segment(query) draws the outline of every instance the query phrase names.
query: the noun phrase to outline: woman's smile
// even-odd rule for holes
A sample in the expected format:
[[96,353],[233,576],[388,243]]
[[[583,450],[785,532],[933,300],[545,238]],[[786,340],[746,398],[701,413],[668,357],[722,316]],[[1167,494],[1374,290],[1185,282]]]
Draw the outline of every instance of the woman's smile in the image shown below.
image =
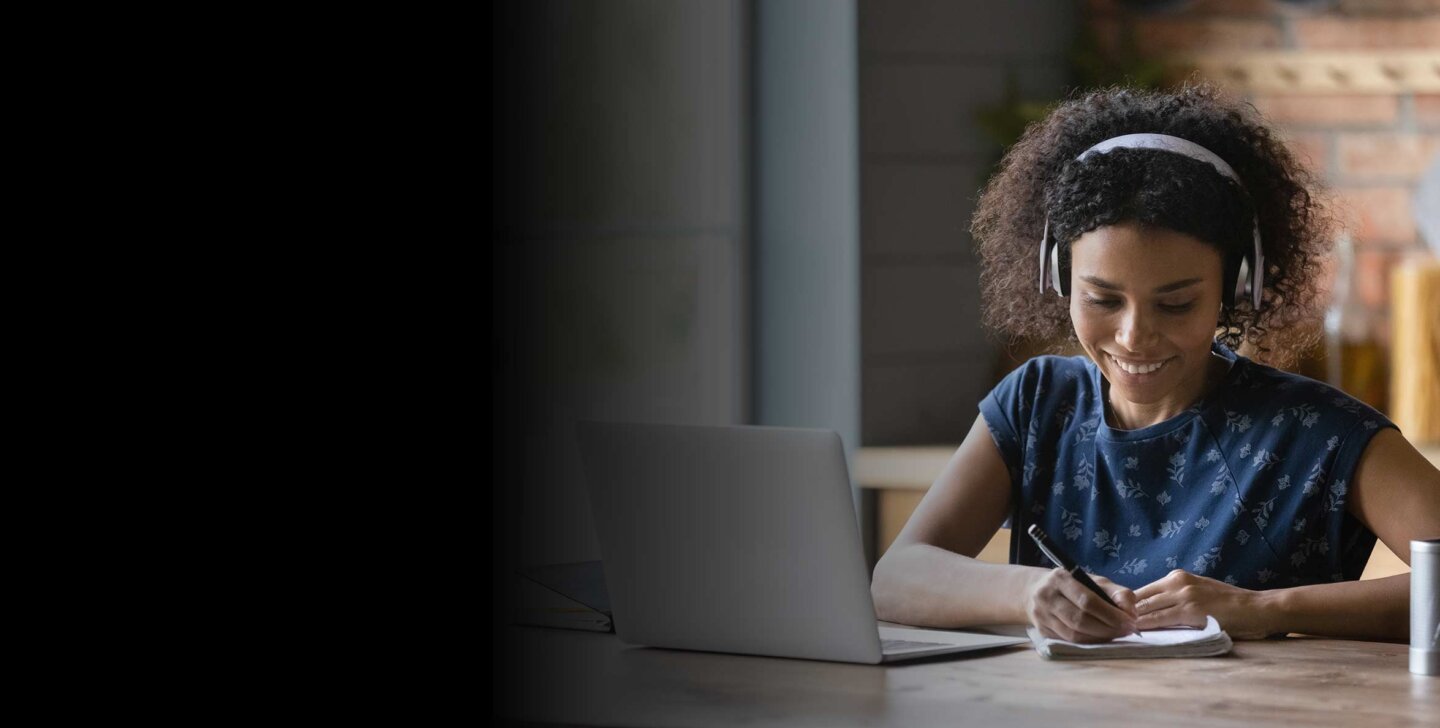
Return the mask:
[[1135,360],[1121,359],[1106,351],[1106,356],[1109,360],[1113,371],[1122,375],[1122,380],[1135,384],[1147,383],[1156,379],[1159,375],[1167,370],[1174,357],[1170,357],[1159,361],[1142,362]]

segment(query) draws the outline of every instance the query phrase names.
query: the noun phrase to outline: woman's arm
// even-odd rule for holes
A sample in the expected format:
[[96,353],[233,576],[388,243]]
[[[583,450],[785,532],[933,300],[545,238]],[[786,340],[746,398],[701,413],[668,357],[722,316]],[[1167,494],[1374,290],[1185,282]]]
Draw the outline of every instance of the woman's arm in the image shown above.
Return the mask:
[[1044,575],[1045,569],[985,563],[974,558],[1000,528],[1010,507],[1009,472],[981,414],[976,418],[968,434],[893,543],[876,565],[871,588],[879,619],[910,625],[949,628],[986,624],[1025,623],[1024,599],[1032,580]]
[[974,558],[1000,527],[1010,506],[1009,473],[981,415],[977,418],[966,438],[893,543],[876,565],[872,583],[872,596],[879,619],[915,626],[951,628],[990,624],[1033,623],[1046,635],[1088,642],[1108,640],[1132,632],[1133,593],[1100,577],[1094,578],[1126,612],[1103,603],[1066,572],[1035,567],[983,563]]
[[959,628],[980,625],[1028,623],[1024,600],[1035,582],[1048,574],[1044,568],[987,563],[922,542],[891,548],[876,566],[872,588],[878,619],[909,625],[942,628]]
[[1387,428],[1375,434],[1366,448],[1352,479],[1347,506],[1350,512],[1373,532],[1406,564],[1410,564],[1410,541],[1440,538],[1440,472],[1404,438],[1398,430]]
[[1386,578],[1305,586],[1261,592],[1271,627],[1266,631],[1271,634],[1299,633],[1368,640],[1409,640],[1409,573]]
[[[1440,538],[1440,472],[1396,430],[1387,427],[1374,435],[1361,458],[1351,482],[1347,509],[1407,564],[1411,564],[1410,540]],[[1381,579],[1301,587],[1275,591],[1271,609],[1278,627],[1286,631],[1336,636],[1373,637],[1402,640],[1409,638],[1409,574]]]
[[1207,615],[1213,616],[1233,639],[1258,639],[1292,632],[1367,640],[1403,640],[1408,638],[1409,574],[1379,579],[1314,585],[1261,591],[1250,590],[1176,569],[1163,578],[1136,590],[1139,630],[1178,626],[1205,627]]
[[[1409,574],[1380,579],[1315,585],[1255,592],[1178,570],[1137,591],[1140,629],[1179,625],[1203,626],[1206,613],[1214,616],[1233,637],[1245,639],[1294,632],[1346,638],[1390,640],[1407,640],[1409,627]],[[1409,540],[1440,538],[1440,473],[1397,430],[1387,428],[1376,434],[1366,448],[1352,480],[1347,507],[1400,558],[1410,564]]]

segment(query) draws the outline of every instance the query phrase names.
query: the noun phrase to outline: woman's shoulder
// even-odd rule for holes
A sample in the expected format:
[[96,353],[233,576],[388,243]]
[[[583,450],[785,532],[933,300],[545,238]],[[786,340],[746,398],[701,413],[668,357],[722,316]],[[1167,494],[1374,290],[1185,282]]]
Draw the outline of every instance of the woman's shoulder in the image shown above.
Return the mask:
[[1372,429],[1393,425],[1387,417],[1372,406],[1328,383],[1242,358],[1237,365],[1239,369],[1231,380],[1222,399],[1227,417],[1246,416],[1255,424],[1275,428],[1299,428],[1306,431],[1325,430],[1343,435],[1358,427]]
[[982,412],[989,406],[1010,416],[1017,429],[1024,429],[1036,421],[1060,413],[1074,413],[1083,409],[1093,396],[1095,377],[1088,358],[1080,356],[1046,355],[1031,357],[1004,376],[982,402]]

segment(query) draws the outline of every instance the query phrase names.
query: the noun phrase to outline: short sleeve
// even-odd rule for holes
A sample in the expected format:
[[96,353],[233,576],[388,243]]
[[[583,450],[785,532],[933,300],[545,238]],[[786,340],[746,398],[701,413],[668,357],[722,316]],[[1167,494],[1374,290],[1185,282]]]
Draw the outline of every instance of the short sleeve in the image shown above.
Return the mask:
[[[1004,377],[980,402],[981,413],[1006,465],[1010,481],[1012,509],[1002,527],[1011,529],[1018,520],[1020,504],[1025,502],[1023,477],[1027,455],[1032,458],[1035,445],[1035,406],[1046,387],[1044,382],[1050,369],[1047,365],[1057,357],[1042,356],[1030,359]],[[1012,536],[1012,562],[1013,564],[1015,540]]]
[[1033,399],[1025,390],[1033,388],[1025,386],[1034,381],[1034,360],[1008,373],[981,401],[979,407],[988,429],[1007,467],[1013,489],[1019,488],[1025,443],[1021,439],[1022,433],[1027,431]]
[[1374,533],[1350,513],[1347,504],[1351,483],[1365,450],[1379,431],[1386,428],[1400,429],[1393,422],[1371,407],[1349,397],[1337,397],[1331,402],[1337,409],[1348,413],[1352,417],[1347,419],[1348,431],[1335,436],[1338,440],[1327,441],[1327,445],[1333,445],[1335,449],[1328,480],[1321,502],[1327,518],[1326,524],[1327,540],[1336,547],[1335,572],[1330,575],[1332,580],[1354,580],[1359,578],[1371,554],[1376,538]]

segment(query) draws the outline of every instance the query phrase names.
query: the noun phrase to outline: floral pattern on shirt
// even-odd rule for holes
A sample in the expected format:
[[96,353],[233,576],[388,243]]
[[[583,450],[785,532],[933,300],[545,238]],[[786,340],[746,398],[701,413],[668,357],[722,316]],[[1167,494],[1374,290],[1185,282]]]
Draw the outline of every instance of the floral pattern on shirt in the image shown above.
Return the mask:
[[1178,567],[1254,590],[1358,578],[1376,537],[1347,511],[1349,485],[1361,453],[1377,431],[1395,425],[1375,409],[1325,384],[1253,362],[1216,342],[1211,350],[1233,363],[1223,383],[1193,406],[1167,421],[1137,430],[1114,430],[1104,421],[1100,372],[1087,357],[1043,356],[1032,359],[1004,378],[981,402],[980,410],[1011,474],[1015,502],[1009,524],[1019,535],[1012,546],[1012,559],[1027,565],[1050,566],[1023,531],[1036,522],[1088,570],[1135,589]]

